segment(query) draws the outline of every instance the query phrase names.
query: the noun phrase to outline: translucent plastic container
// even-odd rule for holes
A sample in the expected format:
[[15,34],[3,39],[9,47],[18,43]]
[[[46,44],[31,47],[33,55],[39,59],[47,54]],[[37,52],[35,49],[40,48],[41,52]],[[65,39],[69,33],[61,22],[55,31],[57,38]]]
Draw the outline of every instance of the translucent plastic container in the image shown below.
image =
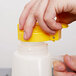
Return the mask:
[[12,68],[12,76],[52,76],[52,61],[50,56],[48,52],[48,44],[47,44],[43,42],[19,42],[18,49],[17,50],[14,54]]

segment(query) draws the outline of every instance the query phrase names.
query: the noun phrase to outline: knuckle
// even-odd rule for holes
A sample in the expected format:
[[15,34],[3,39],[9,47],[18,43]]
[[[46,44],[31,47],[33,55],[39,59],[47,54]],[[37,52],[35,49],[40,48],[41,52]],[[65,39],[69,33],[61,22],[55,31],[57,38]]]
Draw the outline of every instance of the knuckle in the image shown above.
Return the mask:
[[35,10],[33,9],[31,9],[30,14],[34,15]]
[[35,13],[35,9],[32,7],[30,10],[29,14],[34,15]]
[[27,3],[24,7],[25,10],[26,8],[30,3]]
[[47,16],[45,16],[44,19],[45,22],[47,22],[51,19]]
[[36,18],[40,18],[40,13],[39,12],[35,12],[35,14],[34,14]]

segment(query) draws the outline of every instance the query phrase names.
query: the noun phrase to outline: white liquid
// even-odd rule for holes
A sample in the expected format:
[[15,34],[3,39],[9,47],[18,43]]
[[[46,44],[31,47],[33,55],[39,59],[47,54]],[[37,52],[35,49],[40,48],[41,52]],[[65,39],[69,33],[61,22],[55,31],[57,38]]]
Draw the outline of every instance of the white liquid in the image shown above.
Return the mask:
[[14,55],[12,67],[12,76],[52,76],[52,71],[51,68],[52,70],[52,65],[50,57],[48,53],[48,48],[46,44],[44,43],[20,43],[19,48],[15,53]]

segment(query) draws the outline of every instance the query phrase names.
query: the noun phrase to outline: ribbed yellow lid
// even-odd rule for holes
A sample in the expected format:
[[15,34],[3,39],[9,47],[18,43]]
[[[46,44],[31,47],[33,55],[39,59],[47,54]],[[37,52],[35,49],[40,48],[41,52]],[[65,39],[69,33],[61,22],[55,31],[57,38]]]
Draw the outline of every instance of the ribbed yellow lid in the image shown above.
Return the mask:
[[[59,40],[61,37],[61,30],[57,31],[55,35],[49,35],[44,32],[40,27],[38,23],[36,23],[36,24],[33,31],[31,38],[28,40],[24,40],[23,36],[24,38],[23,34],[24,36],[24,31],[23,30],[19,30],[19,24],[17,25],[18,31],[18,40],[25,42],[40,42],[52,40],[52,41]],[[65,24],[62,24],[63,29],[64,28],[67,28],[69,26]]]

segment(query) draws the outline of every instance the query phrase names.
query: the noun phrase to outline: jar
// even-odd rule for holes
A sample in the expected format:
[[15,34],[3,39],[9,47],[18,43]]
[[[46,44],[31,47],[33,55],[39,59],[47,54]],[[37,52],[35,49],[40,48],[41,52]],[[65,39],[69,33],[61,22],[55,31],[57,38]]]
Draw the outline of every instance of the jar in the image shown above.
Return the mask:
[[18,48],[16,52],[14,53],[12,67],[12,76],[52,76],[52,62],[50,54],[49,56],[48,48],[48,44],[47,44],[43,42],[22,42],[20,41],[18,45]]

